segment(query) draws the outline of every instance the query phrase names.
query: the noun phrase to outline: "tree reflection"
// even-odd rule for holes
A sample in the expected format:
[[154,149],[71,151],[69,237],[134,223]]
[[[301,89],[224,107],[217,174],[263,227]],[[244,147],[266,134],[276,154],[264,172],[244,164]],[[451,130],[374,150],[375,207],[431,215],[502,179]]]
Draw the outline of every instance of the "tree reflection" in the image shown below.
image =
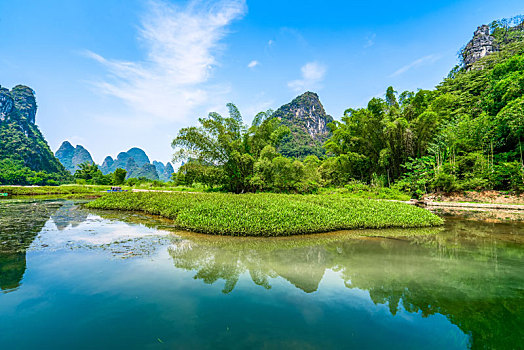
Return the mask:
[[522,341],[521,327],[524,322],[524,276],[522,272],[522,263],[524,256],[523,224],[491,224],[449,219],[445,230],[439,234],[389,238],[372,237],[356,238],[353,233],[330,234],[311,237],[301,237],[278,239],[207,237],[196,235],[182,236],[186,239],[168,248],[176,267],[197,272],[194,277],[210,284],[221,280],[225,281],[223,292],[228,293],[234,289],[242,273],[248,272],[253,282],[267,289],[271,288],[272,279],[280,277],[306,293],[316,292],[327,268],[337,272],[347,288],[356,288],[368,291],[371,299],[375,304],[386,304],[394,316],[402,306],[409,312],[419,312],[424,316],[441,313],[471,336],[471,347],[476,348],[504,348]]

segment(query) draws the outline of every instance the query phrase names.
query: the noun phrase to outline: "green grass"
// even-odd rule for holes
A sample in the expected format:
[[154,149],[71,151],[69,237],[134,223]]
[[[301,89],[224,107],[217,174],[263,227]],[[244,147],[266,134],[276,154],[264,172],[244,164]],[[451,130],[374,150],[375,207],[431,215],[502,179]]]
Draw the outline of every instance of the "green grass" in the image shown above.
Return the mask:
[[110,188],[110,186],[94,185],[63,185],[61,186],[0,186],[0,193],[7,193],[11,196],[24,195],[56,195],[87,194],[99,194],[104,191]]
[[152,190],[165,191],[186,192],[204,192],[204,189],[200,187],[177,186],[164,186],[158,187],[160,186],[147,185],[139,184],[141,185],[136,185],[131,188],[136,189],[141,189]]
[[105,195],[85,205],[90,208],[138,211],[159,215],[173,220],[178,228],[201,233],[238,236],[282,236],[326,232],[340,230],[373,228],[408,228],[436,226],[442,224],[442,219],[426,210],[402,203],[377,200],[321,195],[245,194],[241,195],[218,193],[116,193]]

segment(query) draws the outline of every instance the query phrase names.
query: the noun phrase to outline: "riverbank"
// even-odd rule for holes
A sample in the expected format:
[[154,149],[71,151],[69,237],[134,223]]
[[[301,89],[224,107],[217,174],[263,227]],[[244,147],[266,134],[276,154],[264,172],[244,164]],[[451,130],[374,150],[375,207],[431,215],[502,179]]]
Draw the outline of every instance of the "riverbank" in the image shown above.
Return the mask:
[[377,200],[350,198],[338,196],[312,195],[254,194],[196,193],[198,194],[146,192],[148,193],[117,193],[105,195],[85,205],[89,208],[117,210],[138,211],[158,215],[174,220],[174,224],[180,229],[209,234],[239,236],[282,236],[326,232],[341,230],[372,228],[409,228],[439,226],[443,223],[442,219],[426,210],[402,203]]
[[471,203],[490,204],[513,205],[524,205],[524,194],[518,194],[501,191],[487,190],[483,191],[470,191],[446,193],[432,193],[424,195],[420,200],[427,202],[442,202]]

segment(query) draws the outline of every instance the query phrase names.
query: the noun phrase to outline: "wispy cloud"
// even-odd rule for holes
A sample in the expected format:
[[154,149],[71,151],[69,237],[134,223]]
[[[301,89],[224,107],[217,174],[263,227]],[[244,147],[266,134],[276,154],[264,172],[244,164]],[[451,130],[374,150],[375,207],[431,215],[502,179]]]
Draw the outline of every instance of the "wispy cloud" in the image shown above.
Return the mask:
[[373,46],[375,42],[376,34],[374,33],[369,35],[366,38],[366,42],[364,46],[364,48],[367,48]]
[[297,92],[301,92],[307,90],[317,89],[321,87],[320,84],[324,78],[327,69],[326,66],[317,62],[310,62],[301,67],[301,72],[302,78],[288,82],[288,87]]
[[252,68],[250,69],[254,68],[260,64],[257,60],[253,60],[248,64],[248,68]]
[[107,69],[108,76],[93,83],[105,94],[111,95],[125,102],[135,113],[135,117],[152,122],[181,121],[188,117],[195,108],[201,106],[210,100],[210,95],[215,94],[208,85],[212,70],[217,64],[216,56],[220,49],[220,42],[227,33],[227,28],[231,22],[243,16],[246,11],[246,0],[224,0],[212,2],[192,0],[184,7],[176,6],[160,0],[152,0],[149,4],[149,12],[143,17],[138,33],[138,39],[145,48],[145,59],[137,61],[127,61],[107,58],[87,50],[86,55],[100,63]]
[[441,57],[440,55],[431,54],[420,58],[400,68],[391,74],[389,77],[396,77],[401,75],[414,68],[421,66],[430,64],[435,62],[439,60]]

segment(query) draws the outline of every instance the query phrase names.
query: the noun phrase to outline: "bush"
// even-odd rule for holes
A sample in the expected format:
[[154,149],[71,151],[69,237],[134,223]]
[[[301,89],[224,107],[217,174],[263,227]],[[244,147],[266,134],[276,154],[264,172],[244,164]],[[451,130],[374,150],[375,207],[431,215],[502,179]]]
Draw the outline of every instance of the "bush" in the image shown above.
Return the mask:
[[448,174],[444,172],[442,172],[437,175],[432,183],[432,188],[437,191],[452,192],[457,190],[458,189],[456,176],[451,174]]

